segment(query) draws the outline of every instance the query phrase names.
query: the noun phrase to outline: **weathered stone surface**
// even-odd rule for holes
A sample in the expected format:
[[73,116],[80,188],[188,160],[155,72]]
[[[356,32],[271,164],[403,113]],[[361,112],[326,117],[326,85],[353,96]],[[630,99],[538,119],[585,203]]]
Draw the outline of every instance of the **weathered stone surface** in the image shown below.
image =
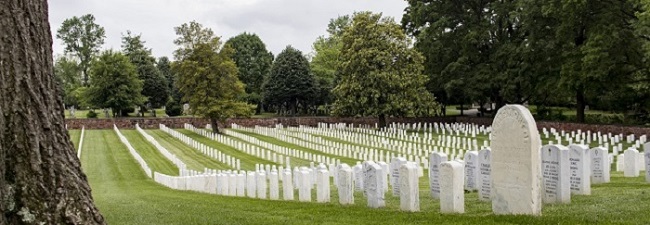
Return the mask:
[[543,203],[570,203],[570,195],[571,191],[570,186],[569,155],[569,151],[567,147],[560,145],[546,145],[541,148],[542,158],[542,165],[543,183],[542,187],[544,192],[543,199]]
[[310,176],[311,176],[309,171],[304,169],[299,171],[299,179],[301,183],[299,189],[299,201],[304,202],[310,202],[311,200],[311,190],[312,186],[310,180]]
[[257,173],[257,188],[256,186],[257,192],[257,197],[261,199],[266,199],[267,197],[267,184],[266,175],[264,171],[261,171]]
[[465,172],[465,190],[469,191],[473,191],[478,189],[479,166],[478,161],[478,152],[476,151],[467,151],[464,156],[465,168],[464,166]]
[[254,198],[258,197],[257,196],[256,185],[256,173],[254,172],[248,172],[247,178],[246,179],[247,189],[246,191],[247,197]]
[[591,195],[590,167],[589,158],[589,153],[588,146],[584,145],[569,145],[570,179],[571,194],[584,195]]
[[520,105],[507,105],[499,109],[492,125],[491,145],[492,155],[492,209],[495,214],[518,214],[541,215],[542,204],[541,177],[540,137],[534,120],[528,109]]
[[399,196],[400,192],[399,187],[400,189],[399,180],[399,168],[403,165],[407,163],[407,159],[400,157],[396,157],[391,160],[390,168],[391,172],[390,174],[391,178],[391,180],[390,180],[393,192],[393,196]]
[[400,182],[400,209],[404,211],[415,212],[420,211],[419,192],[419,183],[418,166],[412,163],[408,163],[401,166],[400,169],[399,184]]
[[274,200],[278,200],[279,198],[279,179],[278,174],[276,170],[271,170],[271,171],[269,175],[269,199]]
[[284,170],[283,177],[283,182],[282,180],[283,188],[283,199],[286,200],[294,200],[294,190],[292,178],[293,178],[290,167]]
[[491,182],[492,184],[491,175],[491,149],[483,149],[478,152],[479,175],[478,180],[478,192],[479,200],[486,201],[490,201],[491,197]]
[[323,168],[319,168],[317,171],[317,202],[321,203],[325,203],[330,202],[330,177],[329,172],[327,169]]
[[604,148],[600,147],[596,147],[589,150],[590,156],[590,169],[591,183],[594,184],[606,183],[610,182],[610,164],[609,160],[608,151]]
[[644,150],[644,156],[645,162],[644,160],[645,166],[645,172],[646,182],[650,183],[650,142],[643,144]]
[[338,187],[339,203],[343,205],[347,205],[354,204],[354,195],[353,175],[352,169],[346,164],[342,164],[338,166]]
[[383,188],[381,182],[381,167],[373,162],[369,162],[364,167],[364,191],[366,194],[368,203],[368,207],[373,208],[377,208],[384,207],[385,205]]
[[624,174],[625,177],[639,177],[638,160],[637,158],[639,154],[638,150],[634,149],[629,149],[625,151],[624,156],[625,167]]
[[443,153],[435,152],[434,152],[430,154],[429,161],[429,179],[431,196],[435,199],[439,199],[440,194],[439,173],[439,166],[442,162],[446,162],[447,160],[447,155]]
[[464,167],[461,162],[453,161],[440,163],[440,213],[464,213]]

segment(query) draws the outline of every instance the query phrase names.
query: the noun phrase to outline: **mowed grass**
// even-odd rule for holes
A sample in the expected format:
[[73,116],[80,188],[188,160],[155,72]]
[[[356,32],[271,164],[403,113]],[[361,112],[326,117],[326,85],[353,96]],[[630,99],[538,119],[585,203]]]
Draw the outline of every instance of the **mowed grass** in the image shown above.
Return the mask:
[[233,157],[240,159],[240,168],[243,170],[255,170],[255,164],[277,165],[275,163],[249,154],[219,142],[215,141],[203,136],[189,130],[182,129],[178,129],[179,132],[201,143],[218,150]]
[[138,153],[147,163],[147,164],[153,171],[169,175],[175,176],[179,176],[179,170],[177,166],[167,159],[157,150],[155,146],[149,143],[139,132],[135,130],[130,130],[124,129],[119,131],[126,137],[129,142]]
[[[620,172],[613,172],[611,183],[592,186],[592,196],[572,196],[572,204],[563,204],[543,205],[543,216],[498,216],[492,214],[490,202],[479,202],[476,192],[465,194],[465,214],[439,214],[439,201],[430,198],[426,175],[420,179],[420,200],[422,212],[410,213],[399,211],[399,199],[390,193],[386,194],[387,207],[380,209],[367,209],[365,199],[360,192],[356,192],[354,206],[339,206],[336,190],[332,188],[332,203],[302,203],[294,201],[277,201],[221,196],[184,191],[171,190],[154,182],[146,176],[122,144],[112,130],[87,130],[83,148],[82,161],[83,170],[88,176],[96,203],[109,224],[646,224],[650,223],[650,217],[647,213],[650,209],[650,184],[646,183],[643,177],[631,178],[624,178]],[[135,148],[145,148],[148,143],[145,139],[132,138],[130,133],[128,139]],[[162,139],[174,139],[163,135]]]
[[73,143],[75,152],[77,152],[79,148],[78,147],[80,139],[81,134],[81,130],[68,130],[69,135],[72,142]]
[[232,129],[232,130],[249,136],[254,137],[262,141],[277,145],[282,146],[318,155],[328,156],[328,157],[340,159],[341,163],[346,163],[350,165],[355,165],[358,160],[353,159],[329,154],[319,151],[294,144],[290,143],[277,139],[273,137],[267,136],[262,135],[237,129]]
[[235,169],[215,159],[203,154],[202,153],[170,135],[160,130],[146,130],[146,132],[152,136],[165,148],[177,157],[186,164],[187,168],[198,171],[202,171],[206,168],[213,169],[227,170],[228,169]]

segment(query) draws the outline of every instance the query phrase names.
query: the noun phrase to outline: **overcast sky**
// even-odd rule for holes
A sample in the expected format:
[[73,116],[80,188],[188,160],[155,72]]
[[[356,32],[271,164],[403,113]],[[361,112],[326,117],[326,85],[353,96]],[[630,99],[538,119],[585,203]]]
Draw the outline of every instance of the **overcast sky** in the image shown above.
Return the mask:
[[[392,17],[399,23],[407,3],[403,0],[187,0],[183,1],[179,0],[49,0],[50,22],[53,36],[66,18],[90,13],[96,17],[96,22],[105,28],[106,34],[104,49],[120,49],[122,34],[129,30],[136,34],[141,34],[146,43],[156,57],[165,56],[172,57],[172,52],[176,47],[172,42],[175,38],[173,27],[194,20],[211,29],[225,40],[244,32],[256,33],[275,56],[289,44],[306,54],[312,51],[311,45],[318,36],[326,34],[326,28],[330,19],[343,15],[351,14],[356,11],[371,11]],[[63,53],[61,40],[54,39],[54,55]]]

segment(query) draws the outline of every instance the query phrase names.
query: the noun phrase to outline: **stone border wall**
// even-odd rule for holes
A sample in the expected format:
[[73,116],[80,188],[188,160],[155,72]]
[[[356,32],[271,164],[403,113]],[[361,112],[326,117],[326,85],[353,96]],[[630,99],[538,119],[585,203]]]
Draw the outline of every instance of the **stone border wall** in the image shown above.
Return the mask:
[[[143,129],[158,129],[158,124],[164,124],[169,127],[176,128],[182,128],[184,123],[188,123],[198,127],[203,127],[210,122],[209,120],[198,118],[119,118],[115,119],[66,119],[66,123],[69,129],[79,129],[83,126],[87,129],[111,129],[114,123],[121,129],[135,129],[135,124],[139,124]],[[251,127],[256,125],[261,126],[272,126],[276,124],[283,124],[289,126],[305,125],[310,126],[315,126],[319,123],[351,123],[359,125],[369,125],[373,126],[377,122],[377,118],[349,118],[327,117],[278,117],[274,118],[229,119],[226,124],[220,124],[220,126],[228,126],[232,123]],[[537,121],[537,125],[540,130],[542,127],[551,128],[555,128],[559,130],[572,131],[580,130],[587,131],[617,134],[635,134],[637,137],[644,134],[650,136],[650,128],[646,127],[611,125],[603,125],[572,123],[542,121]],[[467,117],[436,117],[432,118],[387,118],[387,123],[415,123],[420,122],[471,123],[481,125],[491,125],[493,118]]]

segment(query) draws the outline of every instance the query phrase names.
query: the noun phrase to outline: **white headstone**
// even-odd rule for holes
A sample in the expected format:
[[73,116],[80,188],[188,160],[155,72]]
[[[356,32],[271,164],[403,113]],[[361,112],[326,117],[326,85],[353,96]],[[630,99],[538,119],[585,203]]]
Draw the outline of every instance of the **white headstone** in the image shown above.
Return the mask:
[[492,159],[492,209],[495,214],[518,214],[541,215],[542,204],[541,177],[540,137],[533,117],[528,109],[520,105],[507,105],[498,110],[492,125],[491,141]]
[[257,179],[257,188],[256,186],[257,192],[257,197],[261,199],[266,199],[267,197],[267,186],[266,175],[264,171],[259,171],[261,172],[258,172],[256,177]]
[[401,166],[400,171],[399,181],[400,185],[400,209],[404,211],[415,212],[420,211],[419,194],[419,183],[418,166],[412,163],[408,163]]
[[317,170],[317,202],[321,203],[325,203],[330,201],[330,179],[329,172],[326,168],[321,168]]
[[588,146],[584,145],[569,145],[570,177],[571,193],[579,195],[591,195],[590,167]]
[[312,186],[310,180],[310,172],[306,170],[303,169],[298,172],[299,174],[300,187],[299,188],[299,201],[304,202],[310,202],[311,200],[311,188]]
[[291,169],[289,168],[288,168],[284,170],[283,177],[283,182],[282,180],[283,188],[283,199],[286,200],[290,200],[288,201],[294,200],[294,189],[293,185]]
[[440,164],[440,213],[464,213],[464,174],[464,170],[463,166],[460,162],[454,161],[448,161]]
[[248,172],[247,179],[246,177],[247,188],[246,193],[247,191],[247,197],[254,198],[256,198],[257,194],[256,189],[256,173],[254,172]]
[[589,150],[590,155],[590,159],[591,183],[593,184],[608,183],[610,180],[610,166],[608,152],[605,148],[600,147],[596,147]]
[[625,177],[638,177],[639,175],[639,171],[637,163],[638,151],[639,150],[633,149],[629,149],[625,151],[624,156],[625,167],[624,174]]
[[619,172],[623,172],[625,169],[625,158],[624,154],[620,154],[616,156],[616,171]]
[[368,207],[373,208],[377,208],[384,207],[385,205],[383,188],[381,182],[381,167],[373,162],[367,164],[364,168],[364,190],[366,194],[368,203]]
[[269,175],[269,196],[271,200],[278,200],[279,198],[279,179],[278,174],[276,170],[272,170]]
[[355,190],[359,191],[363,191],[363,166],[361,165],[355,165],[352,169],[354,174],[354,178]]
[[338,187],[339,203],[343,205],[349,205],[354,204],[354,194],[353,196],[354,191],[352,175],[352,169],[346,164],[340,164],[338,167]]
[[570,195],[571,191],[570,186],[569,155],[569,151],[567,147],[560,145],[544,145],[541,150],[542,158],[543,188],[544,192],[543,199],[543,203],[570,203]]
[[[644,150],[645,168],[645,172],[646,182],[650,183],[650,142],[643,144]],[[645,142],[646,136],[645,135],[641,136],[641,137]]]
[[429,180],[431,196],[435,199],[439,199],[440,194],[439,173],[439,166],[442,162],[446,162],[447,160],[447,155],[443,153],[434,152],[430,154],[429,161]]
[[489,201],[491,198],[491,181],[492,183],[491,176],[491,149],[483,149],[478,152],[479,175],[478,186],[479,184],[478,191],[479,200],[485,201]]
[[478,189],[479,168],[478,159],[478,152],[476,151],[467,151],[464,156],[465,168],[464,166],[465,172],[465,190],[469,191],[473,191]]
[[407,159],[400,157],[396,157],[391,160],[390,168],[391,170],[391,175],[390,173],[393,193],[394,196],[399,196],[400,194],[399,187],[400,189],[399,181],[399,177],[400,173],[399,172],[399,168],[403,165],[407,163]]
[[382,168],[381,173],[382,189],[384,192],[388,192],[389,191],[388,184],[388,178],[389,166],[387,163],[383,162],[378,162],[377,164]]
[[246,193],[246,174],[242,173],[237,175],[238,176],[237,181],[237,196],[242,197],[244,197]]

